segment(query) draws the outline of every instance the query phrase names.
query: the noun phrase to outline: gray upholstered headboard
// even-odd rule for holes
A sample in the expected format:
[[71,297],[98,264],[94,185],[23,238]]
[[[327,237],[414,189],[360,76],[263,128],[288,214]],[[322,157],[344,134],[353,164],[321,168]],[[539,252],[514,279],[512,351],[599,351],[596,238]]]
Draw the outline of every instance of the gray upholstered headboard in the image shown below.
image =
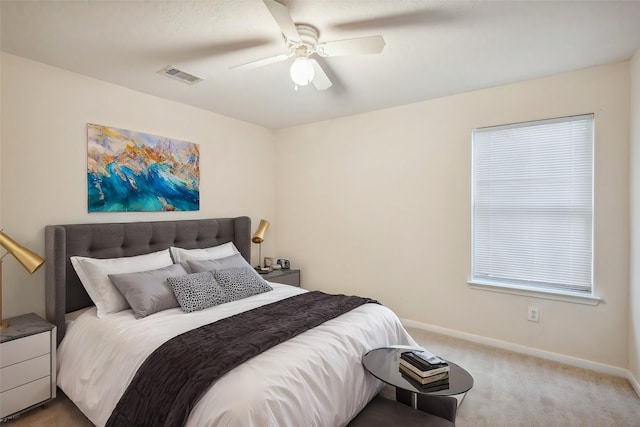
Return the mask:
[[78,277],[70,261],[70,256],[83,256],[97,258],[110,258],[139,255],[165,249],[174,246],[188,249],[212,247],[232,241],[246,260],[250,263],[251,237],[251,222],[249,217],[147,222],[50,225],[45,227],[46,291],[46,318],[57,326],[58,344],[65,334],[65,314],[83,308],[93,305]]

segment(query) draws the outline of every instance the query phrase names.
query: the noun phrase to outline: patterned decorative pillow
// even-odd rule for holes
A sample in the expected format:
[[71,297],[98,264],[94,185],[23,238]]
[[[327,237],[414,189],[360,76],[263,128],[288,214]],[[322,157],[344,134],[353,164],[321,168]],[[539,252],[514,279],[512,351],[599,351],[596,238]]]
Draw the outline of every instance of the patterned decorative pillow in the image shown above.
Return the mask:
[[215,279],[225,291],[227,298],[227,302],[238,300],[251,296],[270,291],[273,289],[265,280],[261,278],[257,272],[249,267],[244,267],[240,268],[232,268],[214,271],[214,275]]
[[171,287],[179,304],[184,312],[191,312],[201,310],[227,302],[227,297],[223,288],[219,285],[211,272],[205,272],[201,273],[196,273],[183,276],[166,278]]

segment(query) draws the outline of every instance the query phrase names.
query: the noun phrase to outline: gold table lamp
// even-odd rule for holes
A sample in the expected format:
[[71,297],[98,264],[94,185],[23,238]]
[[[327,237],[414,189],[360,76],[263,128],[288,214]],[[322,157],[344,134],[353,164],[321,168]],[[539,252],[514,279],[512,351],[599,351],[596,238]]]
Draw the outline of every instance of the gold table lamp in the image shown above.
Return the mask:
[[24,268],[26,270],[31,274],[32,274],[44,264],[45,260],[33,252],[17,243],[0,230],[0,246],[6,250],[7,252],[0,257],[0,329],[4,329],[9,326],[9,322],[2,320],[2,259],[9,254],[13,255]]
[[264,240],[264,235],[270,224],[267,220],[262,219],[259,224],[259,225],[252,238],[252,242],[259,244],[259,261],[257,269],[258,267],[261,271],[262,267],[261,245]]

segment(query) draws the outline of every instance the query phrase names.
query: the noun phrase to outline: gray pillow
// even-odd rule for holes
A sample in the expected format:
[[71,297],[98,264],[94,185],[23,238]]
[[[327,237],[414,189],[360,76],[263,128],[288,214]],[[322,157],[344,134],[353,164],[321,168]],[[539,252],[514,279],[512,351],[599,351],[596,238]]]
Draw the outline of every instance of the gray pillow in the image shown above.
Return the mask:
[[204,309],[227,302],[227,298],[225,292],[216,281],[211,272],[201,272],[178,277],[172,277],[167,279],[169,285],[172,289],[183,311],[187,313]]
[[251,268],[251,267],[241,254],[240,253],[227,257],[218,259],[204,260],[186,260],[192,273],[196,273],[210,271],[232,268],[239,268],[246,267]]
[[114,285],[124,297],[133,310],[135,317],[139,319],[154,313],[179,306],[172,290],[167,284],[167,277],[181,276],[186,274],[184,268],[178,264],[173,264],[163,268],[133,273],[117,274],[110,274],[109,278]]
[[215,279],[225,291],[227,297],[227,301],[233,301],[273,290],[272,287],[263,279],[259,275],[252,267],[243,267],[241,268],[232,268],[214,271],[214,275]]

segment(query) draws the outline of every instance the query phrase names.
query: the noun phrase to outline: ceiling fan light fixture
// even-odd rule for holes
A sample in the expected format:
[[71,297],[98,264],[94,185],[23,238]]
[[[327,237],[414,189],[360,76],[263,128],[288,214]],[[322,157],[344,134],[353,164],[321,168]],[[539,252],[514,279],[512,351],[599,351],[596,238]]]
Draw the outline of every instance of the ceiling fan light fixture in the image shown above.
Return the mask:
[[314,69],[311,63],[308,58],[304,57],[297,57],[294,61],[290,69],[290,74],[293,81],[296,85],[301,86],[306,86],[313,80],[314,76]]

